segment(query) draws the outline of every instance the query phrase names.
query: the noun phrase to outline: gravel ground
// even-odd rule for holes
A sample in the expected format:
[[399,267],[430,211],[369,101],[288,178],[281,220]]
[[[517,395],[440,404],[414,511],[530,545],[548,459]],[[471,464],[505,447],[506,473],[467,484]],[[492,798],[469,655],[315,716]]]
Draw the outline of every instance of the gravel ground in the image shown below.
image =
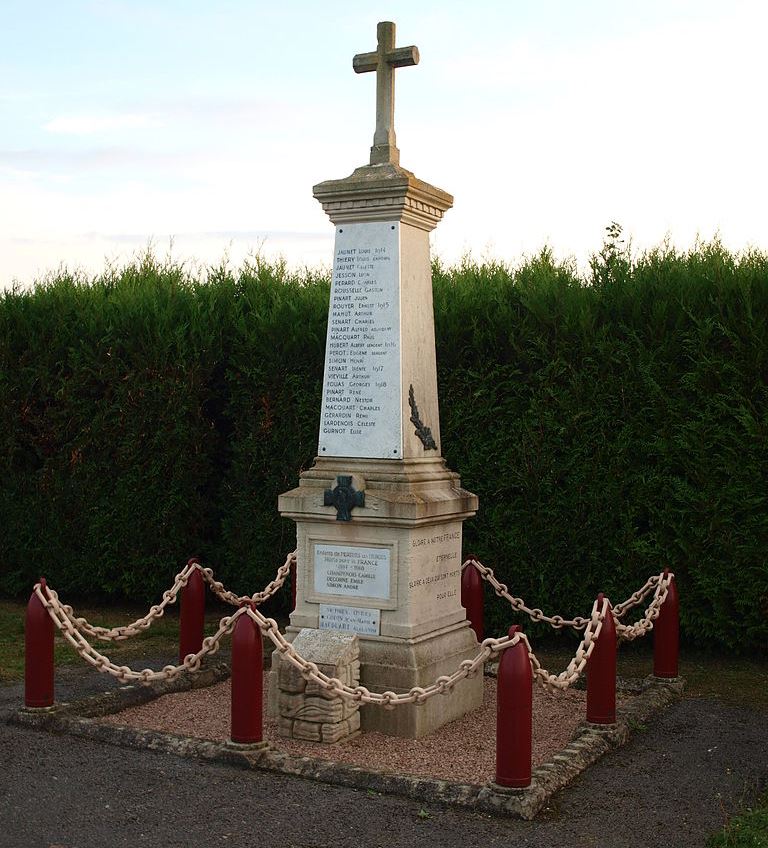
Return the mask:
[[[267,720],[264,726],[264,737],[276,747],[291,754],[335,761],[374,770],[386,770],[469,783],[482,784],[495,776],[496,679],[485,677],[483,707],[445,726],[435,733],[417,741],[388,737],[378,733],[364,733],[342,743],[331,745],[285,739],[277,734],[276,722]],[[146,704],[128,709],[104,718],[104,722],[227,742],[230,735],[230,681],[224,682],[207,688],[164,696]],[[586,713],[586,691],[570,690],[552,696],[537,685],[534,689],[532,762],[534,767],[545,761],[566,746]],[[269,675],[265,672],[264,683],[266,691]]]
[[[429,846],[459,848],[474,846],[571,846],[575,848],[702,846],[736,806],[749,802],[768,781],[768,737],[765,714],[726,705],[711,699],[688,698],[672,706],[622,748],[610,754],[585,773],[533,822],[517,821],[315,783],[273,774],[244,771],[148,751],[114,748],[86,740],[31,731],[4,724],[5,715],[21,703],[21,685],[0,686],[0,844],[6,848],[121,848],[131,846],[249,846],[256,843],[277,848],[357,848],[361,845],[410,848],[420,840]],[[57,696],[63,700],[110,688],[104,678],[87,670],[62,669],[57,675]]]

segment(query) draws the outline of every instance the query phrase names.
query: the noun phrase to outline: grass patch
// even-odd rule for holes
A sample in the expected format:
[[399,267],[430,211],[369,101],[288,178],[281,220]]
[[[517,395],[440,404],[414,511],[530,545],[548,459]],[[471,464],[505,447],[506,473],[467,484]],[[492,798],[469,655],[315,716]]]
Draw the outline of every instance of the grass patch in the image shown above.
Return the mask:
[[[96,641],[95,647],[108,655],[112,660],[124,662],[144,656],[167,656],[169,663],[177,661],[179,626],[179,607],[171,607],[161,618],[156,620],[147,631],[127,641],[111,643]],[[10,682],[22,680],[24,675],[24,623],[26,604],[16,601],[2,600],[0,604],[0,682]],[[146,614],[147,608],[131,605],[105,607],[75,607],[75,614],[79,617],[84,617],[93,624],[110,627],[127,624]],[[57,631],[54,640],[54,661],[56,666],[84,664],[79,656]],[[205,634],[210,635],[216,631],[220,618],[232,612],[231,608],[211,605],[206,615]]]
[[721,832],[710,838],[707,844],[707,848],[768,848],[768,792],[760,798],[756,804],[748,808],[742,813],[732,818]]
[[717,697],[729,703],[753,707],[757,709],[768,710],[768,661],[764,658],[737,657],[716,655],[695,654],[684,658],[681,664],[681,672],[688,682],[688,695],[712,697]]
[[[690,697],[708,697],[717,698],[727,703],[768,711],[768,658],[759,656],[742,656],[723,653],[711,653],[689,649],[680,652],[680,674],[686,681],[685,696]],[[624,646],[619,653],[618,665],[619,675],[630,678],[641,678],[653,672],[652,640],[647,640],[642,643]]]
[[[686,681],[685,697],[715,697],[726,703],[768,711],[768,656],[744,656],[721,653],[710,653],[688,648],[680,652],[680,674]],[[644,678],[653,672],[652,637],[635,643],[623,644],[618,654],[618,674],[625,679]],[[562,636],[556,641],[532,639],[533,647],[542,664],[553,674],[563,670],[571,659],[577,643],[575,639]]]

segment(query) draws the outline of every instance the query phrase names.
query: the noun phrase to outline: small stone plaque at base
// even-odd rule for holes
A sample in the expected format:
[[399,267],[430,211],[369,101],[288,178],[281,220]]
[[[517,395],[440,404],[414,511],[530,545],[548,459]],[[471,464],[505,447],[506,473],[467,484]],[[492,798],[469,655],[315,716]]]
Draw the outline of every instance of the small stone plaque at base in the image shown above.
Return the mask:
[[380,635],[380,609],[359,608],[348,606],[319,604],[319,629],[324,630],[332,630],[347,633],[354,633],[364,635]]

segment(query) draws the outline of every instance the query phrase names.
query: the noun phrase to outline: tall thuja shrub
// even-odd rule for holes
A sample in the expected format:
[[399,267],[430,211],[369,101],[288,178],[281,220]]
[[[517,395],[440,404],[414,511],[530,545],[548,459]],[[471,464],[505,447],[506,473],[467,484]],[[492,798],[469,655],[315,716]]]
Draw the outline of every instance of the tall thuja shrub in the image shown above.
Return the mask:
[[768,628],[768,349],[768,258],[755,252],[736,258],[715,241],[685,255],[657,251],[641,260],[634,274],[639,287],[657,302],[662,299],[670,305],[665,316],[659,313],[653,322],[667,349],[667,359],[677,364],[673,372],[656,369],[657,383],[668,388],[647,448],[650,466],[663,471],[664,482],[648,505],[649,519],[692,599],[681,610],[685,627],[703,642],[713,639],[736,648],[751,645],[765,647]]
[[[586,282],[578,279],[570,266],[554,263],[547,251],[517,269],[467,263],[448,273],[436,267],[435,282],[444,449],[450,465],[461,472],[464,483],[480,495],[479,516],[465,525],[466,545],[496,567],[516,593],[553,610],[575,613],[585,610],[599,589],[619,599],[667,564],[680,576],[684,623],[687,639],[742,647],[766,644],[768,586],[766,492],[766,298],[768,294],[768,259],[759,253],[734,258],[715,243],[681,256],[669,249],[652,252],[631,264],[618,228],[611,230]],[[495,601],[490,623],[500,630],[507,624],[508,609]]]
[[[590,509],[584,481],[572,477],[593,450],[594,435],[576,444],[571,431],[583,424],[584,387],[578,378],[578,368],[592,362],[585,338],[591,338],[593,293],[585,292],[572,265],[555,262],[547,249],[515,271],[498,264],[476,266],[469,262],[447,275],[438,269],[435,277],[438,354],[444,451],[450,466],[461,472],[463,483],[481,497],[478,517],[465,524],[465,545],[494,565],[519,595],[560,610],[579,610],[589,600],[595,553],[586,538],[601,516]],[[502,602],[491,605],[490,621],[500,633],[508,623],[509,610]],[[574,519],[592,524],[574,533]],[[585,469],[587,476],[596,472],[594,465]]]
[[222,573],[239,591],[251,592],[265,584],[295,545],[295,523],[280,517],[277,507],[278,495],[298,485],[299,474],[316,456],[330,280],[325,272],[288,273],[284,263],[256,261],[245,265],[235,281],[230,361],[226,379],[227,403],[225,413],[230,425],[228,470],[222,482],[219,501],[222,518]]
[[[686,639],[743,647],[764,647],[768,629],[768,513],[766,509],[768,328],[768,257],[756,252],[734,257],[715,242],[682,254],[664,247],[632,261],[614,224],[586,279],[546,250],[516,268],[467,260],[451,270],[434,264],[434,284],[443,452],[468,488],[480,494],[480,513],[465,524],[466,546],[494,568],[516,593],[549,610],[583,614],[599,590],[622,599],[650,574],[669,564],[679,577]],[[236,274],[220,267],[198,282],[178,267],[148,258],[90,283],[63,272],[30,293],[10,293],[0,297],[0,591],[23,592],[42,571],[65,591],[153,598],[191,551],[200,552],[226,581],[247,592],[264,583],[294,544],[294,525],[277,514],[278,493],[293,487],[316,453],[329,284],[326,274],[290,274],[283,265],[255,261]],[[489,606],[489,626],[502,633],[509,622],[509,608],[495,599]]]
[[2,444],[3,485],[0,495],[0,546],[4,565],[3,590],[22,593],[41,572],[68,593],[127,596],[144,599],[154,598],[186,557],[217,532],[204,496],[210,487],[213,458],[220,448],[215,427],[206,410],[210,400],[210,380],[223,346],[221,290],[193,282],[179,265],[159,264],[149,255],[118,272],[112,271],[91,282],[62,273],[28,293],[7,293],[0,304]]

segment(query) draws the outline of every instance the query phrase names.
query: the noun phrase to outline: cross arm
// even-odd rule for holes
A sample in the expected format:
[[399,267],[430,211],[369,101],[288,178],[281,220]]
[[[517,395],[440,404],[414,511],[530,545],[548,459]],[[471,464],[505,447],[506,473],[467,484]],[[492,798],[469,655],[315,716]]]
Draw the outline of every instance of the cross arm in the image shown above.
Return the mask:
[[[401,67],[417,65],[419,62],[419,52],[417,46],[408,46],[410,47],[397,48],[385,54],[385,61],[392,67]],[[357,73],[362,73],[374,71],[377,69],[379,58],[379,52],[373,52],[358,54],[353,57],[353,70]]]
[[370,52],[368,53],[358,54],[353,57],[353,70],[357,73],[363,73],[377,70],[378,58],[378,52]]
[[398,48],[388,53],[386,57],[387,62],[393,67],[401,67],[417,65],[419,62],[419,52],[417,46],[409,46],[402,48]]

